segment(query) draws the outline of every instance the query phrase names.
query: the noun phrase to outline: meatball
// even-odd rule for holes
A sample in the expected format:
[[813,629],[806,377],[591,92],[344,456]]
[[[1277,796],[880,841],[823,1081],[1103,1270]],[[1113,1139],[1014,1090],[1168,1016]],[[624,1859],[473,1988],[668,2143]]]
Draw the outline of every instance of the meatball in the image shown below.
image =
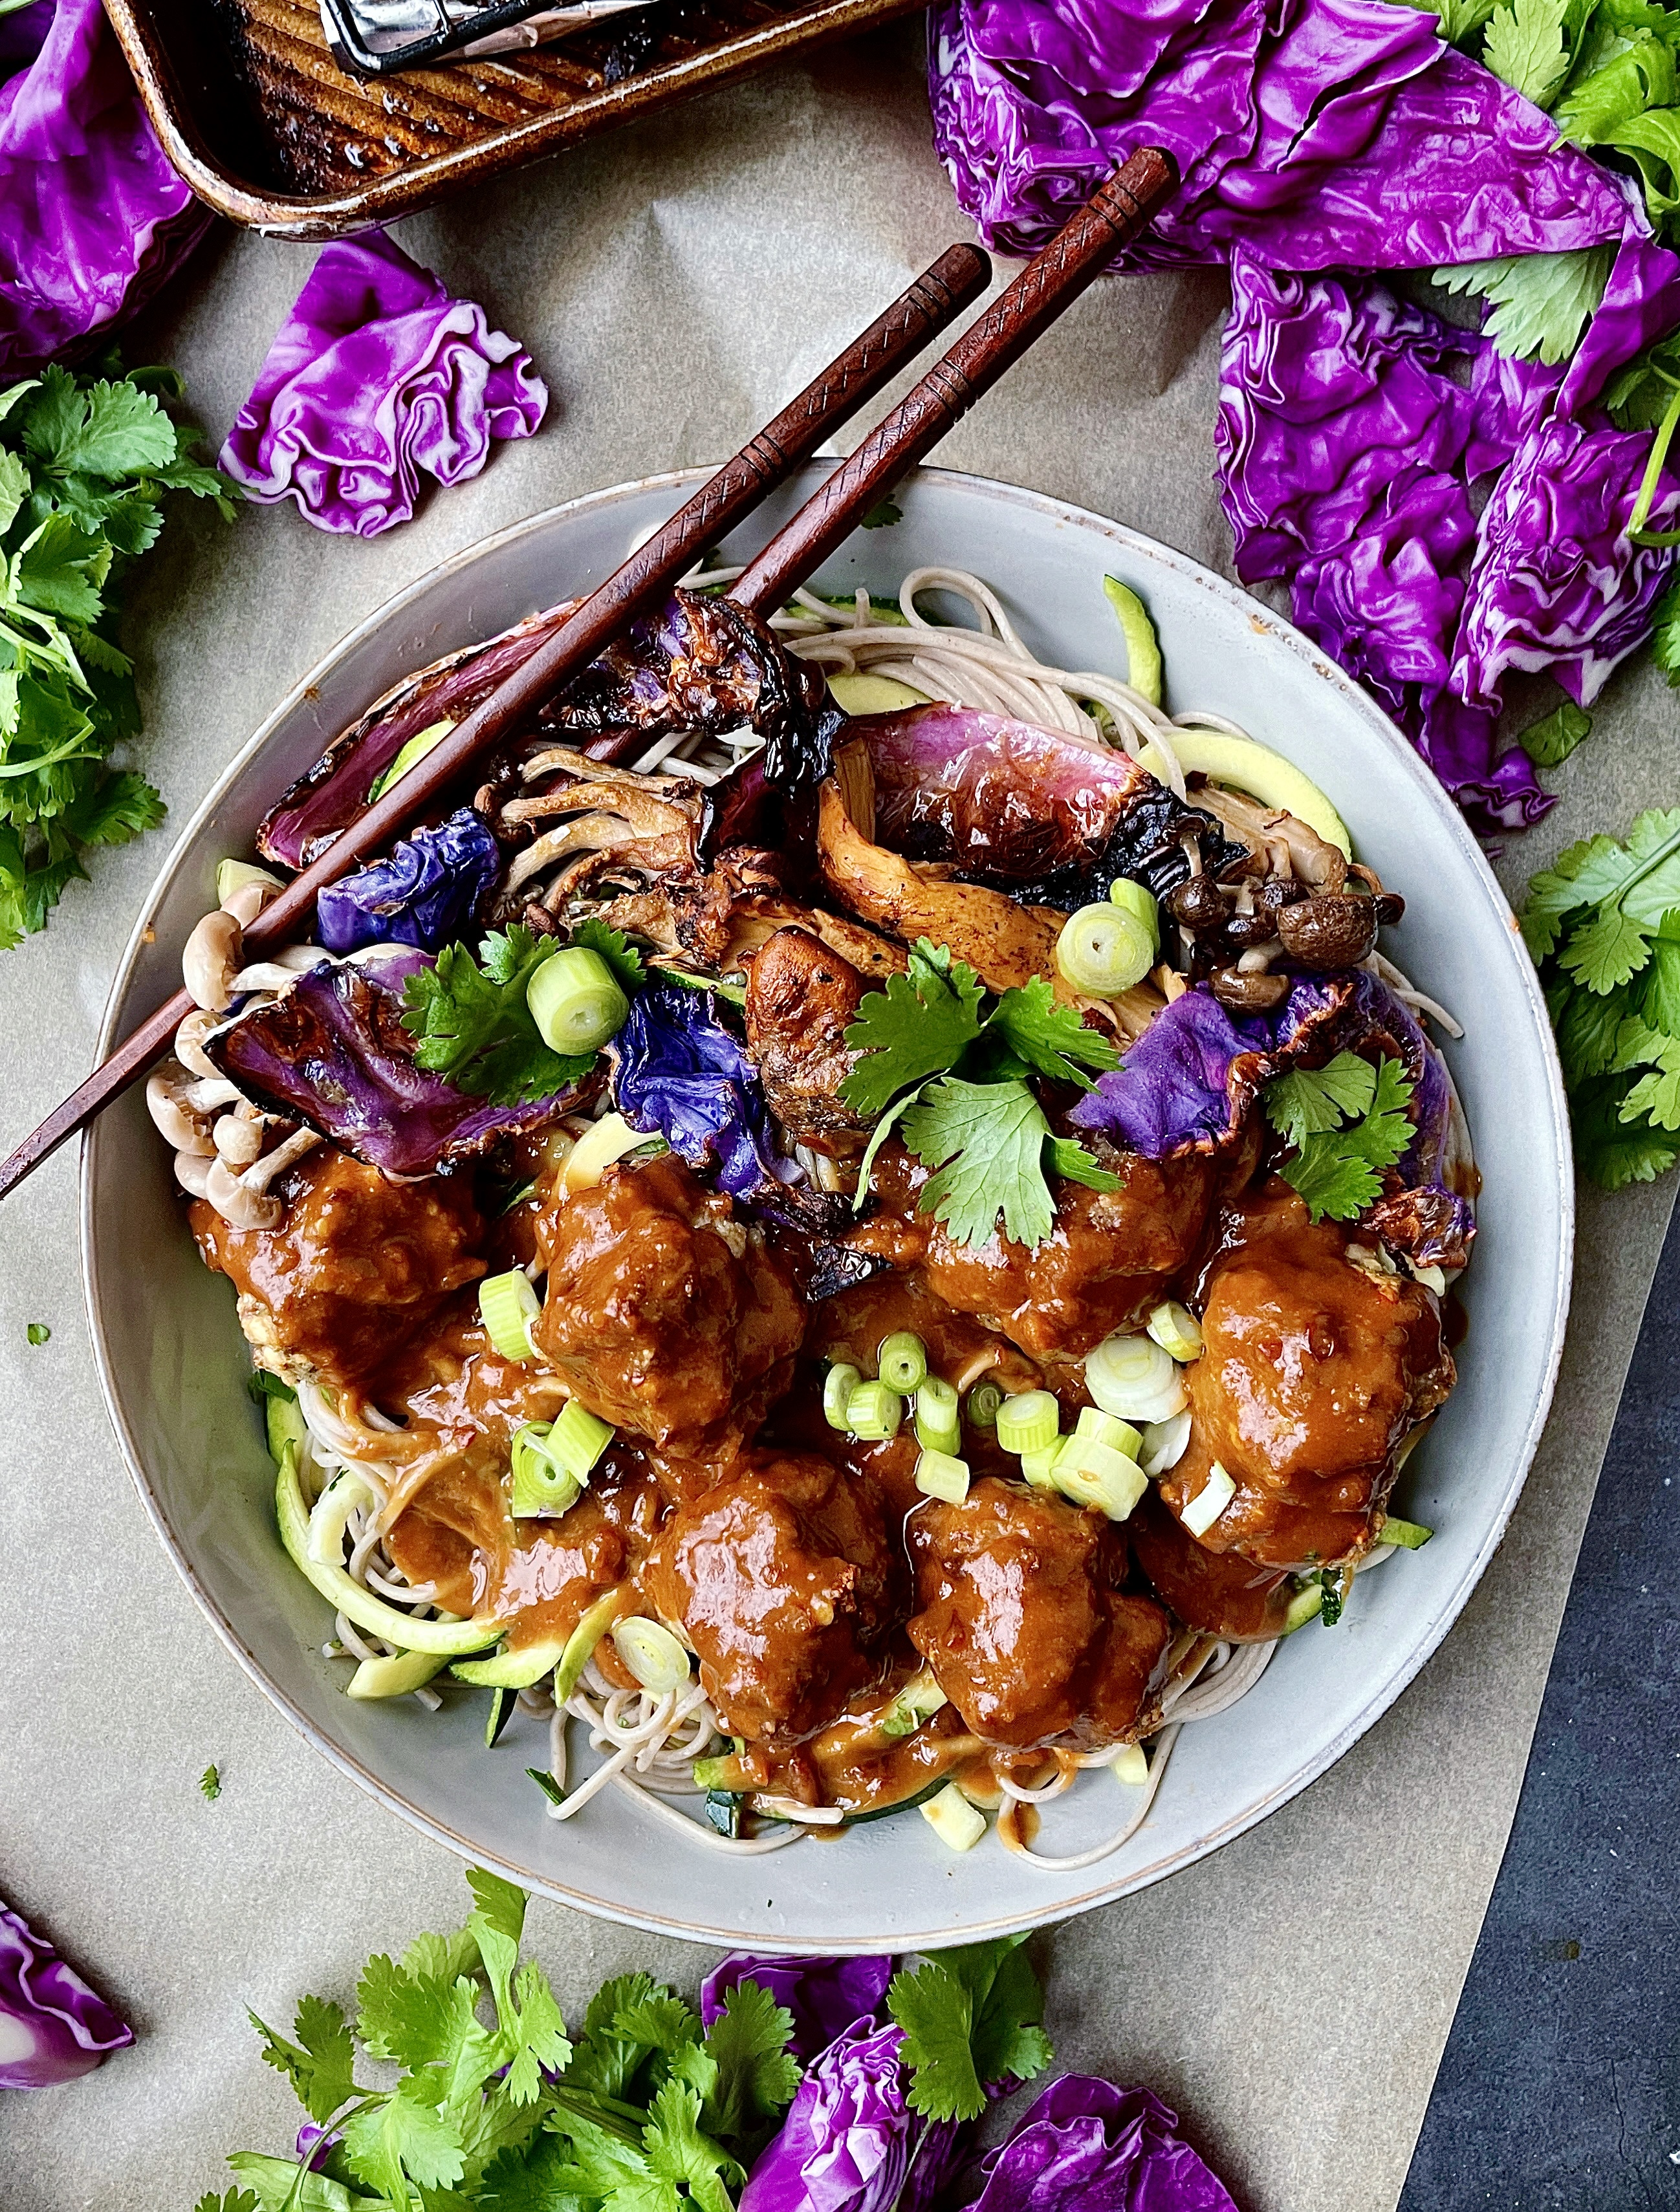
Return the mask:
[[446,1178],[396,1183],[351,1156],[323,1144],[293,1171],[290,1201],[281,1225],[268,1231],[236,1229],[202,1200],[190,1209],[193,1233],[207,1265],[228,1275],[237,1285],[239,1319],[261,1365],[292,1382],[318,1382],[342,1387],[360,1386],[437,1314],[453,1291],[486,1274],[486,1263],[473,1251],[484,1227],[469,1187]]
[[1166,1283],[1192,1257],[1202,1237],[1220,1169],[1205,1154],[1158,1163],[1129,1153],[1116,1159],[1120,1188],[1105,1193],[1064,1182],[1056,1191],[1056,1220],[1049,1239],[1032,1250],[995,1234],[982,1246],[958,1245],[941,1225],[915,1210],[928,1175],[899,1147],[885,1147],[875,1178],[883,1211],[850,1240],[904,1267],[919,1260],[921,1280],[946,1305],[974,1316],[1036,1358],[1082,1355],[1117,1328],[1138,1317],[1159,1299]]
[[1111,1523],[1050,1495],[988,1477],[975,1485],[960,1507],[936,1501],[911,1518],[906,1528],[916,1563],[920,1612],[908,1623],[908,1633],[971,1731],[986,1740],[1023,1748],[1064,1739],[1087,1748],[1122,1741],[1140,1733],[1159,1685],[1171,1636],[1170,1624],[1159,1605],[1116,1588],[1125,1566],[1125,1541]]
[[1184,1457],[1162,1483],[1162,1494],[1176,1513],[1201,1492],[1216,1461],[1237,1486],[1235,1497],[1199,1539],[1209,1551],[1234,1551],[1269,1567],[1317,1565],[1354,1555],[1368,1540],[1370,1519],[1392,1486],[1397,1449],[1411,1429],[1445,1400],[1455,1377],[1434,1295],[1409,1276],[1385,1273],[1367,1252],[1365,1265],[1349,1260],[1350,1233],[1335,1223],[1311,1224],[1300,1198],[1275,1179],[1260,1202],[1236,1218],[1237,1244],[1216,1260],[1207,1279],[1202,1354],[1185,1372],[1192,1413],[1191,1440]]
[[667,1153],[636,1170],[610,1168],[600,1185],[561,1200],[539,1224],[539,1245],[549,1270],[544,1308],[533,1327],[533,1343],[590,1412],[676,1455],[697,1459],[729,1451],[762,1419],[764,1407],[788,1382],[806,1319],[786,1267],[765,1249],[760,1231],[735,1219],[729,1199],[705,1190],[678,1157]]
[[804,929],[787,927],[770,936],[755,957],[749,975],[745,1009],[748,1048],[758,1068],[770,1107],[792,1139],[815,1150],[837,1156],[861,1154],[867,1140],[868,1125],[840,1100],[839,1087],[858,1057],[844,1044],[844,1030],[855,1020],[864,981],[850,963]]
[[894,1615],[894,1553],[869,1488],[845,1480],[820,1456],[760,1454],[745,1461],[703,1496],[681,1504],[670,1514],[642,1570],[642,1586],[659,1614],[680,1626],[700,1659],[701,1680],[729,1731],[753,1741],[791,1743],[810,1735],[834,1718],[851,1693],[873,1678],[878,1668],[868,1650],[883,1638]]
[[1145,1495],[1127,1526],[1137,1564],[1160,1600],[1185,1626],[1236,1643],[1269,1641],[1282,1634],[1292,1593],[1287,1571],[1262,1566],[1239,1553],[1209,1552],[1186,1530],[1152,1489]]

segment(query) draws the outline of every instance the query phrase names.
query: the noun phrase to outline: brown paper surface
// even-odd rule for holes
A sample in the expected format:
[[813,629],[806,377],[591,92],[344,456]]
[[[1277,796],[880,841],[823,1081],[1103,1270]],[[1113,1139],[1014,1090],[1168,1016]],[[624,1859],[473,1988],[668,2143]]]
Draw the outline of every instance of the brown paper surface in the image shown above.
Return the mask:
[[[245,2024],[247,2002],[279,2026],[306,1988],[348,2000],[362,1958],[461,1917],[460,1869],[312,1753],[223,1651],[155,1540],[120,1462],[92,1373],[76,1270],[74,1154],[61,1153],[0,1214],[0,1890],[94,1974],[137,2029],[139,2045],[66,2090],[0,2096],[0,2202],[8,2212],[177,2212],[229,2180],[220,2157],[235,2146],[280,2152],[298,2115]],[[401,242],[530,345],[556,396],[545,428],[379,540],[332,539],[288,507],[247,511],[235,528],[182,516],[137,578],[125,636],[140,659],[147,766],[183,823],[225,761],[293,682],[356,619],[442,557],[569,495],[730,452],[947,242],[970,234],[930,150],[915,19],[896,30],[675,112],[403,225]],[[1389,2212],[1396,2200],[1507,1834],[1574,1555],[1671,1200],[1671,1184],[1585,1200],[1574,1322],[1552,1424],[1509,1538],[1459,1626],[1391,1714],[1306,1796],[1206,1863],[1041,1942],[1061,2061],[1148,2082],[1175,2104],[1251,2212]],[[1230,572],[1210,472],[1221,276],[1201,273],[1101,283],[947,441],[939,458],[1115,515]],[[85,1073],[109,976],[170,831],[100,860],[42,938],[0,959],[9,1141]],[[312,251],[222,230],[147,322],[130,356],[177,362],[201,422],[220,441],[308,267]],[[1672,696],[1647,668],[1612,682],[1591,741],[1553,779],[1564,803],[1502,863],[1513,888],[1563,843],[1675,797]],[[691,1987],[709,1954],[536,1904],[531,1931],[572,2016],[605,1974],[638,1965]],[[215,1804],[196,1785],[212,1760],[223,1778]],[[51,1323],[47,1346],[26,1345],[28,1321]]]

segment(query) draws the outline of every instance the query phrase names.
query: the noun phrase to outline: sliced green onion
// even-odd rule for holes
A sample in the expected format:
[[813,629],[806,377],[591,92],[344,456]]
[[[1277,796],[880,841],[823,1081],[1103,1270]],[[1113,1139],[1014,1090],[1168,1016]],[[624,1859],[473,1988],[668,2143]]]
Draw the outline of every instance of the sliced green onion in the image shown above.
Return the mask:
[[1112,576],[1104,576],[1104,592],[1119,623],[1127,652],[1127,680],[1132,689],[1141,694],[1150,705],[1160,707],[1162,696],[1162,660],[1156,631],[1140,595]]
[[1101,1510],[1111,1521],[1122,1522],[1128,1518],[1147,1487],[1147,1479],[1134,1460],[1090,1437],[1073,1436],[1062,1443],[1053,1469],[1053,1486],[1073,1504]]
[[855,1366],[844,1363],[835,1363],[830,1366],[824,1385],[823,1408],[825,1419],[831,1428],[843,1431],[848,1428],[848,1408],[851,1395],[861,1381],[861,1372]]
[[554,1420],[546,1442],[547,1453],[581,1483],[586,1483],[598,1460],[617,1435],[614,1427],[593,1414],[575,1399],[566,1402]]
[[514,1519],[563,1516],[581,1494],[582,1483],[550,1449],[553,1423],[540,1421],[524,1424],[513,1438],[510,1451],[512,1478],[510,1508]]
[[1096,1404],[1105,1411],[1135,1425],[1164,1420],[1180,1411],[1188,1401],[1178,1371],[1170,1355],[1147,1335],[1117,1332],[1087,1355],[1084,1365],[1086,1386]]
[[1044,1449],[1022,1454],[1020,1462],[1022,1478],[1032,1486],[1046,1490],[1055,1488],[1054,1469],[1064,1438],[1058,1437]]
[[1148,930],[1153,951],[1158,954],[1160,947],[1160,933],[1158,902],[1152,893],[1143,885],[1126,877],[1117,877],[1111,884],[1109,896],[1111,903],[1131,913]]
[[879,1380],[905,1397],[916,1392],[928,1376],[928,1363],[925,1347],[921,1339],[910,1332],[897,1332],[888,1336],[880,1346],[877,1364]]
[[1217,1459],[1213,1462],[1204,1483],[1194,1498],[1184,1506],[1178,1516],[1183,1526],[1196,1537],[1203,1535],[1230,1504],[1236,1493],[1236,1483]]
[[1153,963],[1154,949],[1147,927],[1128,908],[1105,902],[1080,908],[1067,921],[1057,940],[1056,959],[1062,975],[1078,990],[1098,997],[1111,997],[1138,984]]
[[1080,1438],[1089,1438],[1132,1459],[1137,1458],[1142,1442],[1139,1431],[1130,1424],[1096,1407],[1086,1407],[1080,1410],[1075,1433]]
[[1004,1451],[1020,1455],[1042,1450],[1056,1440],[1061,1422],[1058,1401],[1048,1391],[1038,1389],[1007,1397],[999,1409],[996,1425],[998,1444]]
[[691,1678],[689,1654],[677,1638],[660,1623],[639,1615],[618,1619],[612,1626],[611,1636],[620,1659],[642,1688],[656,1696],[673,1694],[688,1686]]
[[1122,1747],[1110,1763],[1110,1769],[1118,1781],[1129,1786],[1145,1786],[1149,1779],[1148,1762],[1141,1743],[1134,1743]]
[[985,1835],[987,1824],[984,1817],[962,1794],[953,1783],[920,1807],[921,1814],[939,1837],[952,1850],[962,1853],[972,1848]]
[[1147,1325],[1147,1335],[1177,1363],[1187,1364],[1200,1357],[1205,1345],[1201,1324],[1185,1306],[1173,1300],[1158,1304],[1150,1314]]
[[1292,1600],[1285,1615],[1282,1633],[1287,1637],[1321,1616],[1324,1593],[1322,1585],[1314,1581],[1303,1587]]
[[495,1350],[504,1358],[521,1364],[535,1356],[529,1329],[542,1309],[533,1285],[521,1269],[514,1269],[482,1280],[478,1286],[479,1316]]
[[904,1401],[901,1395],[880,1381],[861,1382],[853,1391],[847,1407],[847,1425],[851,1433],[862,1441],[886,1441],[896,1434],[902,1418]]
[[919,1386],[916,1395],[916,1431],[919,1441],[928,1449],[952,1454],[959,1452],[961,1441],[960,1421],[958,1395],[953,1386],[938,1377],[929,1376]]
[[999,1410],[1004,1401],[1005,1395],[998,1384],[983,1381],[969,1392],[965,1410],[967,1420],[976,1428],[995,1429]]
[[370,788],[368,796],[368,805],[372,805],[399,781],[454,727],[453,721],[443,719],[424,728],[407,740]]
[[1143,1430],[1141,1452],[1135,1455],[1147,1476],[1154,1480],[1178,1464],[1188,1445],[1191,1427],[1191,1416],[1187,1407],[1167,1419],[1148,1423]]
[[1410,1550],[1419,1549],[1431,1539],[1434,1531],[1421,1524],[1389,1515],[1377,1533],[1377,1542],[1383,1544],[1391,1544]]
[[629,1001],[613,973],[600,954],[585,946],[570,946],[551,954],[536,968],[527,990],[527,1004],[544,1041],[557,1054],[591,1054],[616,1034],[629,1014]]
[[954,1504],[963,1503],[968,1493],[971,1474],[966,1462],[961,1458],[936,1449],[923,1449],[918,1459],[914,1476],[916,1486],[922,1493]]

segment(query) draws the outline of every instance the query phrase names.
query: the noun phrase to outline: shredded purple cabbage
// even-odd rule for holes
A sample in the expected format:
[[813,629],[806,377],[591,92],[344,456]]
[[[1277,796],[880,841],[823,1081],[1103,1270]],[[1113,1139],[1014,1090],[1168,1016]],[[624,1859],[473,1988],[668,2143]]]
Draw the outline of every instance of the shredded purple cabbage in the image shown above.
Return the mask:
[[699,2008],[703,2026],[709,2030],[722,2012],[725,1998],[740,1982],[750,1979],[762,1986],[792,2014],[794,2024],[791,2049],[800,2061],[809,2061],[857,2021],[877,2020],[895,1965],[891,1955],[834,1959],[768,1956],[732,1952],[702,1981]]
[[111,2052],[134,2043],[133,2033],[76,1972],[21,1916],[0,1902],[0,2088],[25,2089],[57,2086],[92,2070]]
[[221,466],[260,502],[292,497],[307,519],[322,529],[371,536],[411,517],[423,471],[448,486],[478,474],[489,457],[490,441],[530,436],[541,423],[548,404],[547,389],[518,341],[490,328],[480,306],[451,297],[441,282],[377,231],[324,246],[222,451]]
[[1320,1066],[1337,1051],[1382,1048],[1399,1058],[1414,1087],[1410,1110],[1417,1135],[1395,1171],[1396,1189],[1379,1202],[1372,1217],[1385,1241],[1421,1266],[1462,1267],[1475,1229],[1470,1207],[1443,1182],[1450,1155],[1452,1094],[1445,1063],[1408,1007],[1378,977],[1358,969],[1333,975],[1293,977],[1287,997],[1271,1012],[1233,1017],[1202,984],[1184,992],[1157,1017],[1117,1069],[1105,1074],[1068,1115],[1074,1127],[1100,1132],[1152,1159],[1214,1150],[1235,1139],[1265,1082],[1294,1065]]
[[1235,2203],[1223,2185],[1178,2132],[1178,2116],[1150,2092],[1139,2087],[1123,2090],[1099,2077],[1068,2074],[1045,2087],[1016,2125],[1004,2144],[983,2154],[960,2193],[975,2212],[1236,2212]]
[[795,1168],[774,1152],[769,1110],[759,1078],[743,1046],[718,1018],[715,994],[673,983],[650,983],[635,996],[627,1019],[606,1049],[613,1065],[613,1101],[632,1128],[660,1135],[692,1169],[711,1176],[720,1188],[743,1203],[785,1205]]
[[779,2133],[755,2162],[740,2201],[740,2212],[911,2212],[929,2202],[950,2175],[965,2132],[953,2123],[929,2123],[909,2109],[900,2028],[859,2018],[811,2063]]
[[93,339],[135,311],[201,238],[212,218],[169,165],[141,103],[120,49],[97,0],[60,0],[55,11],[38,5],[0,22],[0,379],[18,375]]
[[502,856],[495,838],[481,815],[464,807],[436,827],[423,828],[395,845],[389,855],[324,889],[317,902],[319,942],[338,956],[378,943],[406,944],[433,953],[467,933],[498,876]]
[[411,1177],[434,1172],[483,1152],[497,1139],[543,1126],[579,1096],[575,1090],[513,1107],[485,1104],[414,1065],[415,1041],[401,1023],[404,985],[410,975],[434,963],[427,952],[405,950],[374,962],[321,963],[274,1000],[212,1032],[204,1049],[242,1090],[283,1115],[302,1120],[338,1146],[388,1175]]
[[1255,0],[941,0],[930,14],[930,82],[936,147],[986,243],[1010,254],[1035,252],[1125,155],[1144,143],[1165,147],[1178,159],[1184,186],[1124,258],[1135,266],[1223,260],[1239,241],[1272,269],[1311,272],[1340,265],[1423,267],[1501,254],[1586,246],[1622,236],[1628,206],[1615,179],[1583,155],[1557,146],[1551,119],[1477,64],[1441,44],[1433,16],[1375,0],[1304,0],[1286,9]]

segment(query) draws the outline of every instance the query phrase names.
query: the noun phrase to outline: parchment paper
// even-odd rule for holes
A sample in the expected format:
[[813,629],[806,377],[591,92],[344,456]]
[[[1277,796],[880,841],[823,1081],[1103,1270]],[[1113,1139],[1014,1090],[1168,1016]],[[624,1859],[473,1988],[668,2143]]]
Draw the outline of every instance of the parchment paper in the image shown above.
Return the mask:
[[[95,1973],[137,2029],[139,2045],[66,2090],[0,2096],[0,2203],[6,2212],[180,2212],[227,2176],[227,2148],[280,2150],[297,2115],[245,2025],[247,2002],[278,2026],[306,1988],[349,1999],[362,1958],[461,1917],[460,1869],[320,1761],[236,1669],[155,1541],[119,1459],[92,1375],[76,1273],[74,1155],[63,1153],[0,1213],[0,1662],[9,1697],[0,1738],[0,1890]],[[403,226],[402,241],[530,344],[557,395],[545,429],[379,541],[327,539],[286,508],[250,510],[230,532],[198,515],[175,521],[138,579],[127,635],[140,659],[149,768],[183,821],[232,750],[350,623],[441,557],[563,496],[730,451],[947,242],[968,234],[929,150],[916,18],[897,30],[679,111]],[[1203,1865],[1042,1942],[1060,2058],[1152,2084],[1176,2104],[1251,2212],[1388,2212],[1395,2203],[1507,1833],[1576,1547],[1671,1200],[1671,1183],[1585,1203],[1573,1336],[1550,1431],[1507,1546],[1446,1645],[1385,1722],[1306,1796]],[[1229,568],[1209,471],[1221,278],[1206,274],[1105,283],[1075,308],[946,446],[940,458],[1083,502]],[[166,828],[71,890],[48,936],[0,959],[4,1134],[13,1141],[85,1073],[108,976],[169,834]],[[222,230],[137,338],[131,357],[173,359],[218,443],[310,263],[310,251]],[[1673,696],[1647,672],[1614,683],[1591,741],[1555,778],[1564,802],[1503,864],[1513,885],[1564,842],[1677,795]],[[605,1973],[641,1965],[691,1987],[709,1954],[536,1904],[533,1935],[571,2014]],[[196,1788],[211,1760],[223,1780],[213,1805]],[[48,1345],[26,1346],[28,1320],[51,1323]]]

